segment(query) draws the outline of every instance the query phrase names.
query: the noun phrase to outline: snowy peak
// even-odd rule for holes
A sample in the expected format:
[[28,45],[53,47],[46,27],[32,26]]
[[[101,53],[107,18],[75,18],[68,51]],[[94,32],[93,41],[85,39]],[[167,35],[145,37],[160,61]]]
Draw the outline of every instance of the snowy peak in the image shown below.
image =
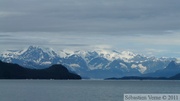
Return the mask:
[[24,53],[27,49],[22,50],[18,51],[20,50],[8,50],[2,53],[1,56],[7,58],[14,58]]
[[57,57],[59,56],[51,49],[49,48],[43,48],[36,46],[30,46],[30,47],[26,49],[27,50],[22,53],[24,54],[19,55],[19,59],[20,58],[27,61],[34,61],[32,62],[43,64],[41,63],[46,64],[51,64],[52,60]]
[[7,58],[11,58],[16,57],[14,56],[19,54],[19,53],[15,51],[8,50],[8,51],[2,53],[1,56],[2,57]]
[[101,50],[85,51],[78,51],[66,50],[62,50],[59,52],[59,56],[62,57],[66,58],[71,56],[72,55],[76,54],[77,55],[82,57],[83,58],[87,60],[91,60],[92,58],[101,57],[106,59],[110,61],[112,61],[118,59],[122,59],[126,61],[131,59],[135,57],[137,55],[133,53],[128,51],[119,52],[114,50]]
[[34,68],[44,68],[49,66],[53,64],[53,63],[57,63],[58,59],[58,55],[55,53],[53,49],[47,48],[42,48],[38,46],[29,46],[28,48],[18,51],[8,51],[4,52],[1,56],[2,61],[8,62],[11,63],[16,63],[21,65],[22,66]]
[[74,54],[74,51],[70,50],[60,50],[58,53],[60,57],[65,58],[70,56]]
[[42,48],[38,46],[29,46],[28,48],[21,50],[9,50],[5,52],[4,51],[1,55],[2,57],[11,58],[15,58],[19,56],[24,55],[25,57],[25,55],[29,56],[31,54],[36,55],[44,53],[52,57],[58,56],[57,55],[54,51],[53,49],[47,48]]
[[132,52],[128,51],[123,51],[122,53],[121,51],[121,56],[122,58],[131,59],[135,57],[137,55]]
[[57,55],[52,48],[44,48],[37,46],[30,46],[26,49],[27,50],[23,52],[26,53],[38,53],[42,54],[43,53],[49,55],[51,57],[56,57]]
[[127,51],[124,51],[120,52],[113,50],[97,50],[97,53],[102,57],[106,58],[108,60],[112,61],[117,59],[121,59],[127,61],[135,57],[137,55],[131,52]]

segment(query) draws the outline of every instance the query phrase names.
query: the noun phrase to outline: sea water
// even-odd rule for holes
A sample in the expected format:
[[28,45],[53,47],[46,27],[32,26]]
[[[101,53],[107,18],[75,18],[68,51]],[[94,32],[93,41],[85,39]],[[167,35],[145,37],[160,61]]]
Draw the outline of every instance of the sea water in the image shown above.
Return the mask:
[[0,101],[123,101],[123,95],[126,94],[180,94],[180,81],[132,81],[126,80],[128,81],[110,80],[0,80]]

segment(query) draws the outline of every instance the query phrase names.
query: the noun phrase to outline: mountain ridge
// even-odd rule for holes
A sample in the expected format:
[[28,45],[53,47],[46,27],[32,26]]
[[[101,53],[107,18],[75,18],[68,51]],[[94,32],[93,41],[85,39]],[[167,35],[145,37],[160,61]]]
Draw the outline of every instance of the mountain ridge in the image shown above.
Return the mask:
[[179,63],[175,61],[171,61],[166,68],[159,70],[155,71],[157,72],[151,73],[149,73],[142,76],[146,77],[148,76],[157,77],[170,77],[175,75],[179,73],[180,73],[180,63]]

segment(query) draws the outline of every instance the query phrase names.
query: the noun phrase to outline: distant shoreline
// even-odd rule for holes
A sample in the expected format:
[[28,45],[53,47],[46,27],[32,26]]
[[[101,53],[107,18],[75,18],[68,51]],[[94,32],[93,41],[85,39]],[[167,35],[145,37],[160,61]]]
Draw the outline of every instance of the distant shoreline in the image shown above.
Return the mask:
[[166,78],[168,77],[144,77],[130,76],[126,76],[128,77],[116,78],[107,78],[103,80],[167,80],[165,81],[172,80],[180,80],[179,78],[174,78],[174,76],[172,77]]

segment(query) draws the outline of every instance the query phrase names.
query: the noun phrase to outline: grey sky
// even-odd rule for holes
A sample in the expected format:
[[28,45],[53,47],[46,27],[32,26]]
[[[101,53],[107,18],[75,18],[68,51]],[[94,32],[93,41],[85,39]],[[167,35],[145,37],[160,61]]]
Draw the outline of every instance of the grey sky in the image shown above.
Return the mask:
[[178,0],[0,0],[0,50],[1,52],[7,49],[16,49],[26,47],[30,45],[37,45],[55,48],[57,50],[66,48],[77,49],[85,49],[102,48],[122,50],[128,50],[140,53],[143,53],[151,55],[168,56],[179,57],[180,44],[180,34],[179,36],[180,28],[180,1]]

